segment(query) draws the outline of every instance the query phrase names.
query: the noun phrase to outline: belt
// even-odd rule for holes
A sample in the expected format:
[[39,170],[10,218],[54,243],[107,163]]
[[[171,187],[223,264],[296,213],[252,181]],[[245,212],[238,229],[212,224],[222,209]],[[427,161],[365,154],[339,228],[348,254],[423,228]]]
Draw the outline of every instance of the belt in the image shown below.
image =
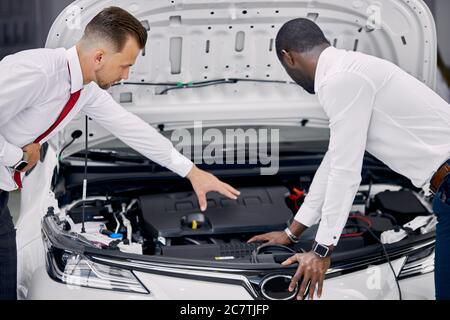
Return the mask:
[[439,168],[432,177],[430,181],[430,190],[434,195],[437,191],[439,187],[444,180],[450,173],[450,160],[449,160],[441,166]]

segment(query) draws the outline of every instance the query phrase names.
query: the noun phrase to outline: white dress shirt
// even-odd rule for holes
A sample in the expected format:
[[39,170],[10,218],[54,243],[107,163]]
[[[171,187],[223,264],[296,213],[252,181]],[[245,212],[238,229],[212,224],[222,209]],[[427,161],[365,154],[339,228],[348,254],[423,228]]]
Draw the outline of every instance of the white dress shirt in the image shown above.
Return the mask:
[[336,245],[345,225],[361,180],[362,161],[365,150],[383,162],[393,170],[409,178],[415,186],[422,187],[428,183],[434,173],[450,156],[450,105],[428,87],[392,63],[369,55],[329,47],[320,54],[315,77],[315,91],[324,110],[329,119],[330,139],[328,150],[316,173],[305,201],[294,218],[307,227],[320,222],[315,241],[325,245]]
[[128,145],[150,159],[184,177],[192,167],[192,162],[176,151],[171,142],[158,133],[156,129],[122,107],[110,96],[108,92],[101,89],[93,82],[84,86],[81,68],[76,48],[73,47],[67,50],[63,48],[53,49],[39,49],[23,51],[6,57],[0,62],[0,190],[10,191],[18,188],[12,178],[13,172],[10,167],[17,163],[22,157],[23,153],[21,148],[31,143],[54,123],[69,99],[70,94],[82,89],[79,100],[65,119],[47,137],[42,140],[41,144],[48,140],[66,125],[80,112],[84,113],[100,124]]

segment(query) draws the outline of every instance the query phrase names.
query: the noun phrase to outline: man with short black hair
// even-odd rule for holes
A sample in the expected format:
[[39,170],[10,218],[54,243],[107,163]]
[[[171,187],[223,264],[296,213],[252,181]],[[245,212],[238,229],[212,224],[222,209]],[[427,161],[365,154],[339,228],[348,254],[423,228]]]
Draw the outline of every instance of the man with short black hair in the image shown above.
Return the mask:
[[8,192],[22,186],[23,173],[31,169],[37,162],[40,157],[40,145],[64,127],[79,112],[85,113],[130,146],[144,155],[181,176],[189,179],[198,197],[200,207],[203,212],[206,208],[206,194],[213,190],[235,200],[239,192],[229,185],[222,182],[212,175],[199,169],[189,160],[176,151],[170,141],[159,134],[155,129],[133,114],[127,111],[114,101],[104,89],[110,88],[112,84],[128,77],[129,71],[147,40],[147,31],[136,18],[121,8],[111,7],[105,9],[92,19],[85,29],[82,39],[70,49],[40,49],[24,51],[4,58],[0,63],[0,299],[16,299],[17,258],[14,225],[7,206]]
[[444,100],[424,84],[388,61],[357,52],[336,49],[332,47],[319,27],[308,19],[298,18],[285,23],[276,36],[276,52],[283,66],[293,80],[311,94],[317,93],[320,102],[330,122],[330,141],[327,153],[315,175],[307,196],[290,227],[280,232],[273,232],[253,237],[250,241],[265,241],[286,245],[297,239],[307,227],[320,222],[313,248],[308,253],[295,255],[285,261],[282,265],[299,264],[297,271],[291,281],[289,290],[293,290],[303,276],[297,298],[301,300],[310,280],[309,298],[313,298],[316,287],[320,298],[326,271],[330,266],[330,255],[337,243],[345,225],[356,193],[360,185],[363,157],[366,150],[397,172],[409,178],[416,187],[425,187],[428,182],[434,195],[433,210],[438,218],[436,233],[435,264],[436,299],[450,299],[450,107]]

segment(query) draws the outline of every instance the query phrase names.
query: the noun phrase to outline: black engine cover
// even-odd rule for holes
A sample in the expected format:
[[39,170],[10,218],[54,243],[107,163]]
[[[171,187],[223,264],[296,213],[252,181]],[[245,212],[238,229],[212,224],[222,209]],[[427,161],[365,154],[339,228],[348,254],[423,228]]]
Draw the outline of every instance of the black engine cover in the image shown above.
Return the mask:
[[153,236],[172,237],[177,237],[197,235],[209,235],[255,233],[277,230],[282,230],[288,225],[288,221],[292,218],[292,213],[285,203],[285,198],[288,191],[285,187],[273,186],[275,187],[243,188],[238,190],[242,193],[237,200],[231,200],[217,193],[210,193],[207,198],[208,204],[207,209],[203,214],[199,208],[197,198],[194,192],[186,192],[157,195],[148,195],[140,197],[144,230]]

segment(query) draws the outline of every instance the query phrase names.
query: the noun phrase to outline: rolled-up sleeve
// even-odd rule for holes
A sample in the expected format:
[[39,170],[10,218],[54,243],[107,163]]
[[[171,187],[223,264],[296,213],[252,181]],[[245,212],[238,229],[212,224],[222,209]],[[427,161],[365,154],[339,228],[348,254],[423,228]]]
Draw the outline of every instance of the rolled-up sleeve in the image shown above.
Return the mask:
[[361,173],[369,126],[372,113],[375,90],[374,85],[362,75],[345,72],[330,77],[321,89],[322,103],[330,122],[330,141],[327,153],[329,164],[327,175],[326,188],[323,201],[321,218],[316,238],[317,242],[326,245],[337,245],[343,229],[346,223],[357,191],[361,181]]
[[164,137],[154,128],[137,116],[125,109],[114,100],[109,93],[97,87],[93,89],[93,98],[83,108],[83,112],[101,125],[125,143],[146,157],[183,177],[187,176],[193,165],[192,161],[188,159],[176,150],[170,140]]

